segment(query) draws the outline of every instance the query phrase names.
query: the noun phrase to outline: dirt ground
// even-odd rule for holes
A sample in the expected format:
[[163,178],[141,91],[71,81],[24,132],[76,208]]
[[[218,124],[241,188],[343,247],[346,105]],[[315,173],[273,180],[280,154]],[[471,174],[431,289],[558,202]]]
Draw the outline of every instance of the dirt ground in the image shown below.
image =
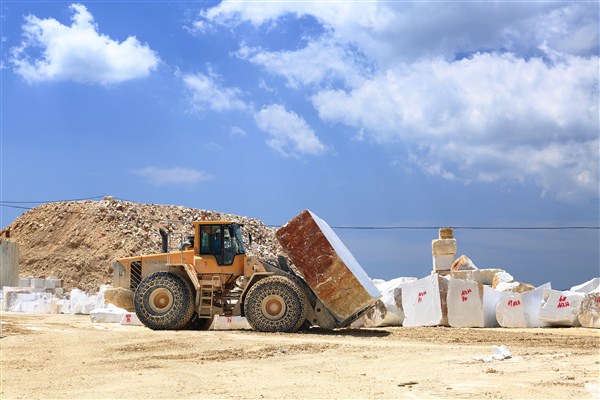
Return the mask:
[[[600,331],[584,328],[516,329],[388,328],[329,331],[315,329],[297,334],[270,334],[247,331],[152,331],[146,328],[111,324],[91,323],[89,316],[6,314],[1,315],[1,399],[95,398],[149,399],[202,398],[260,399],[264,398],[331,399],[493,398],[510,399],[573,399],[600,398]],[[473,358],[494,354],[493,345],[507,345],[513,357],[501,361],[483,362]]]

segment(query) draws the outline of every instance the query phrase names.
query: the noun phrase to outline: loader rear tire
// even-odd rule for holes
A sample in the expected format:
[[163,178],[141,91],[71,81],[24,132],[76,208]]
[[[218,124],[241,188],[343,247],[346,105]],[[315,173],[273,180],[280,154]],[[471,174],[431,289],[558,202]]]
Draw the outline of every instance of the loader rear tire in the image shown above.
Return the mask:
[[184,328],[190,321],[194,312],[194,303],[192,299],[192,289],[189,283],[177,275],[166,271],[159,271],[148,276],[141,281],[134,294],[134,306],[137,316],[144,325],[154,330],[175,330]]
[[195,314],[195,311],[191,319],[185,327],[184,329],[191,330],[198,330],[200,331],[209,329],[212,323],[214,318],[199,318],[196,312]]
[[306,295],[300,286],[295,282],[288,278],[280,276],[270,276],[259,281],[250,288],[244,302],[244,311],[248,322],[253,329],[257,331],[268,332],[295,332],[302,326],[306,318],[308,307],[308,301]]

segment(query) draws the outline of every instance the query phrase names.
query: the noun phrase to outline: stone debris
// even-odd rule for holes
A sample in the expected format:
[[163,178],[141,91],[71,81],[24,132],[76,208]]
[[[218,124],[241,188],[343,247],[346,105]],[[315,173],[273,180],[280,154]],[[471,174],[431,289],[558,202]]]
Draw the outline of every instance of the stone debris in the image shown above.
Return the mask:
[[55,276],[62,279],[62,285],[67,291],[73,288],[89,291],[97,290],[100,285],[112,283],[113,260],[120,257],[157,253],[161,251],[161,239],[158,229],[163,226],[169,231],[171,250],[176,250],[185,237],[193,234],[192,222],[204,218],[208,220],[227,219],[244,225],[245,241],[252,234],[252,245],[246,248],[247,254],[262,260],[275,260],[284,252],[275,238],[275,229],[268,227],[259,220],[231,214],[179,206],[137,203],[106,197],[102,200],[46,203],[28,211],[17,218],[3,231],[10,230],[11,240],[20,244],[20,276],[44,277]]
[[479,356],[473,357],[474,360],[488,363],[494,361],[500,361],[511,358],[512,354],[506,345],[502,345],[496,346],[496,344],[493,348],[495,352],[491,355],[487,356]]

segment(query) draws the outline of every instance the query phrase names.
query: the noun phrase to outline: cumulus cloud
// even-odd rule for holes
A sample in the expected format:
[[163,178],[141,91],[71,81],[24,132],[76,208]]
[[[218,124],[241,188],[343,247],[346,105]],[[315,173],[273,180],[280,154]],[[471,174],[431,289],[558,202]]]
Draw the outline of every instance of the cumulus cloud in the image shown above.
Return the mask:
[[178,185],[185,186],[194,185],[200,182],[207,181],[213,179],[213,176],[205,172],[199,171],[192,169],[179,167],[167,168],[163,168],[148,166],[141,169],[130,171],[134,174],[143,177],[149,183],[160,186],[167,185]]
[[27,16],[22,27],[23,39],[20,45],[11,49],[11,62],[15,72],[24,78],[27,82],[71,80],[77,82],[94,83],[106,85],[148,76],[159,64],[159,57],[148,45],[140,43],[136,37],[130,36],[124,42],[119,42],[99,32],[92,15],[83,4],[74,4],[69,7],[73,13],[71,26],[63,25],[53,18],[41,19],[32,15]]
[[430,174],[465,181],[495,182],[500,180],[535,181],[545,192],[563,200],[574,200],[578,192],[586,197],[597,195],[599,158],[598,93],[590,89],[598,86],[598,57],[585,58],[576,56],[564,57],[562,63],[548,64],[537,58],[526,60],[508,54],[481,54],[452,63],[440,59],[420,62],[385,72],[351,91],[335,90],[321,91],[311,98],[322,119],[352,126],[379,144],[402,143],[413,148],[411,161]]
[[254,118],[258,127],[262,130],[270,135],[270,137],[267,142],[269,146],[285,156],[316,155],[322,154],[326,151],[326,147],[319,139],[313,130],[303,118],[295,113],[286,110],[284,106],[278,104],[274,104],[262,108],[261,110],[255,113]]
[[321,40],[309,42],[307,46],[299,50],[293,51],[279,51],[273,52],[257,48],[251,48],[243,44],[237,53],[238,57],[263,67],[269,72],[283,76],[287,81],[288,86],[295,88],[305,85],[317,85],[324,81],[339,81],[349,85],[355,85],[363,80],[363,76],[366,72],[361,55],[354,49],[337,44],[328,37]]
[[485,49],[507,49],[513,52],[522,53],[534,51],[544,42],[553,48],[581,55],[597,54],[599,47],[598,25],[599,9],[594,3],[554,2],[458,2],[443,6],[434,2],[331,2],[325,3],[316,1],[300,2],[241,2],[229,0],[203,11],[200,15],[196,25],[205,27],[217,24],[233,27],[247,21],[257,27],[275,23],[281,18],[287,16],[310,16],[316,18],[328,32],[340,43],[353,43],[372,59],[385,68],[399,61],[405,62],[435,55],[441,55],[446,58],[453,58],[458,54],[469,54]]
[[272,3],[225,1],[202,12],[197,22],[204,27],[223,25],[229,28],[250,22],[256,29],[271,28],[284,19],[311,17],[323,28],[320,36],[302,36],[298,48],[272,50],[244,44],[237,56],[285,78],[289,87],[313,91],[308,97],[324,122],[343,124],[355,129],[360,137],[385,146],[395,146],[410,154],[402,168],[409,170],[416,165],[429,174],[464,182],[536,182],[543,194],[567,201],[598,196],[600,161],[598,143],[599,135],[599,8],[592,3],[572,2],[463,2],[443,4],[427,2],[367,2],[363,3],[281,2]]
[[216,111],[245,110],[249,106],[241,99],[242,93],[238,88],[232,87],[225,87],[219,82],[217,77],[213,74],[207,74],[198,73],[194,74],[186,74],[182,76],[183,81],[191,93],[193,107],[198,110],[210,109]]

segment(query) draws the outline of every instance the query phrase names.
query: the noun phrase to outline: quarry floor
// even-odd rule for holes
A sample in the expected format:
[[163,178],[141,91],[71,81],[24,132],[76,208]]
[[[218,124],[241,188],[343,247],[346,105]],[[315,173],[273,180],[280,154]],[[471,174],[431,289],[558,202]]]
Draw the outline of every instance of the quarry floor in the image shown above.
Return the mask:
[[[315,329],[297,334],[270,334],[247,331],[152,331],[144,327],[94,323],[85,315],[39,315],[4,313],[1,317],[1,399],[54,398],[173,399],[178,398],[285,399],[397,399],[428,398],[573,399],[600,398],[600,330],[581,328],[521,329],[388,328],[329,331]],[[512,353],[512,358],[490,362],[477,361],[473,357],[494,355],[493,345],[504,344]]]

